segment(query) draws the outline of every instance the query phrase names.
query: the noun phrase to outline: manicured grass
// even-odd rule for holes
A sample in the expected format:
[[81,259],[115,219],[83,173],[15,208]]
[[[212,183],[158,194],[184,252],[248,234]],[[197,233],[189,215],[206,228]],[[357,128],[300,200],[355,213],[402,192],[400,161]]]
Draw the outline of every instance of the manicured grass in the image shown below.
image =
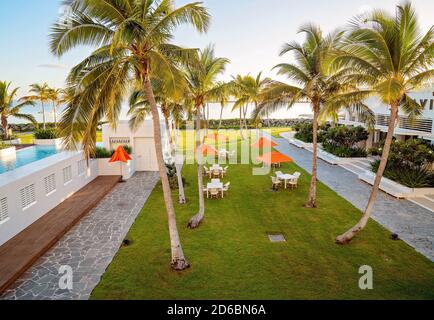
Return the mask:
[[[191,165],[185,167],[183,174],[187,179],[188,185],[186,189],[188,204],[184,206],[176,205],[178,224],[185,253],[192,266],[190,270],[180,273],[171,272],[169,240],[161,186],[157,186],[135,223],[128,236],[132,242],[130,246],[121,248],[92,295],[92,299],[430,299],[434,298],[434,264],[401,241],[390,241],[390,233],[372,220],[368,226],[351,245],[343,247],[334,244],[335,236],[353,225],[362,213],[321,183],[318,189],[318,209],[312,210],[305,208],[310,176],[295,164],[283,165],[282,171],[291,173],[298,171],[303,173],[298,190],[270,192],[271,180],[269,176],[252,176],[252,165],[231,165],[225,182],[232,181],[231,190],[224,200],[206,200],[206,219],[199,229],[191,231],[186,228],[188,221],[197,211],[196,167]],[[358,286],[359,268],[364,265],[370,265],[374,271],[374,290],[361,291]],[[272,244],[267,237],[267,233],[284,233],[287,243]]]
[[21,139],[21,143],[24,144],[33,144],[34,142],[34,137],[32,133],[28,133],[24,134],[17,134],[17,137]]
[[[33,144],[34,142],[34,138],[33,133],[26,133],[24,134],[17,134],[18,138],[20,138],[22,144]],[[102,142],[102,132],[97,131],[97,142]]]
[[288,128],[272,128],[271,133],[273,137],[280,138],[280,134],[282,133],[291,131],[291,128],[287,127]]

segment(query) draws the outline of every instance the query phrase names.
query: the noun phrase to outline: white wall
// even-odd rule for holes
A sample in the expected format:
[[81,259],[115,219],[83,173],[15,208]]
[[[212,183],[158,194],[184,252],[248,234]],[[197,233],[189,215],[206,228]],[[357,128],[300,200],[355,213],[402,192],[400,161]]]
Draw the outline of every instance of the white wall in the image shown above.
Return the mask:
[[[135,160],[134,171],[154,171],[158,170],[158,166],[155,151],[155,145],[153,142],[154,135],[153,124],[152,120],[147,120],[135,131],[131,131],[128,121],[120,121],[117,126],[116,131],[107,124],[103,125],[102,132],[103,146],[109,150],[115,149],[111,143],[112,139],[119,139],[128,141],[128,143],[122,143],[130,145],[133,149],[133,157]],[[161,122],[161,130],[163,149],[163,154],[168,150],[169,146],[168,138],[164,121]],[[142,144],[143,141],[151,141],[151,143]],[[140,147],[136,144],[140,142]]]
[[[92,181],[98,176],[98,170],[97,161],[90,160],[88,168],[85,161],[84,173],[79,175],[79,167],[78,162],[84,158],[82,152],[63,152],[58,154],[6,173],[0,175],[0,204],[4,205],[0,210],[4,213],[4,206],[5,202],[8,218],[0,222],[0,246],[33,223],[69,197]],[[33,185],[34,195],[35,202],[27,208],[22,209],[22,198],[20,190]],[[55,191],[47,195],[46,192],[46,187],[44,179],[53,174],[55,175]],[[63,169],[71,165],[72,176],[72,180],[64,185],[64,176]]]
[[127,180],[133,176],[135,172],[135,161],[133,157],[133,160],[132,160],[127,163],[109,163],[109,159],[98,159],[96,160],[98,169],[98,175],[103,176],[113,176],[120,175],[121,173],[121,165],[122,167],[123,180]]

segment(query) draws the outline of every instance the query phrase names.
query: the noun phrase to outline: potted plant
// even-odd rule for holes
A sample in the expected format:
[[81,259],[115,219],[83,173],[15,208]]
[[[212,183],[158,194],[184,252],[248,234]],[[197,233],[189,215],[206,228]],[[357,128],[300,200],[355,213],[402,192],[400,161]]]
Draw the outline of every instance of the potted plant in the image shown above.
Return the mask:
[[34,135],[35,139],[35,145],[49,146],[53,146],[60,147],[62,146],[62,140],[63,139],[59,138],[58,134],[55,129],[40,129],[35,131]]

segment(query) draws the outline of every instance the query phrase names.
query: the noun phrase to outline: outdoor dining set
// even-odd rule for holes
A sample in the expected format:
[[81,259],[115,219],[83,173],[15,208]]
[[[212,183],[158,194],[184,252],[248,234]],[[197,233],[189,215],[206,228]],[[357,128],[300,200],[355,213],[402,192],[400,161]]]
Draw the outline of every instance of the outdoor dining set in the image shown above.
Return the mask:
[[212,180],[207,185],[203,192],[207,194],[207,198],[224,198],[225,193],[229,192],[230,182],[223,184],[220,179],[223,179],[227,173],[228,167],[223,168],[219,165],[214,165],[210,168],[204,167],[204,175],[208,176]]
[[278,190],[283,184],[285,190],[289,188],[287,187],[291,187],[291,189],[297,188],[299,179],[300,179],[301,173],[297,172],[293,174],[285,174],[280,171],[275,172],[276,176],[271,176],[273,190]]

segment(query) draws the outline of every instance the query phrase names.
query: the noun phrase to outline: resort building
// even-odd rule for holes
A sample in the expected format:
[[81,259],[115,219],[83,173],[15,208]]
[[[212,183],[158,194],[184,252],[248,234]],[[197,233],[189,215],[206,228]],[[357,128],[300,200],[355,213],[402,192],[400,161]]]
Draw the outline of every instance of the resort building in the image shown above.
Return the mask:
[[[419,92],[411,94],[411,97],[423,106],[424,110],[421,117],[413,120],[409,119],[401,110],[399,114],[399,120],[395,129],[395,137],[399,140],[407,140],[413,138],[419,138],[434,142],[434,129],[433,125],[434,119],[434,87],[432,90]],[[376,120],[375,131],[371,133],[366,143],[366,148],[370,148],[376,146],[380,142],[386,138],[389,122],[390,124],[390,112],[388,106],[383,105],[377,98],[372,98],[367,101],[367,105],[374,111]],[[351,126],[366,126],[359,118],[357,114],[351,114],[348,112],[344,112],[340,117],[339,124]]]
[[[144,121],[142,125],[135,131],[130,129],[129,122],[125,120],[118,123],[116,128],[113,128],[108,124],[103,125],[102,132],[103,146],[108,150],[114,150],[119,146],[124,146],[126,145],[132,148],[135,161],[135,171],[158,171],[158,165],[155,151],[153,125],[151,120]],[[167,152],[169,147],[169,143],[164,122],[161,125],[161,130],[163,149],[163,153]]]

